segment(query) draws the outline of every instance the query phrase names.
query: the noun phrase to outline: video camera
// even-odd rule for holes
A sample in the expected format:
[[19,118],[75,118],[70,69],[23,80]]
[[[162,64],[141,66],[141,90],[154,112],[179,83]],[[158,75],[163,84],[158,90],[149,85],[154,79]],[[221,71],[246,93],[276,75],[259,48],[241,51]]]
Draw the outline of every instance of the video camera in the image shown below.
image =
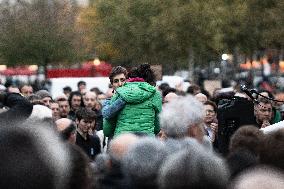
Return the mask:
[[217,116],[219,128],[218,129],[218,134],[217,143],[218,149],[221,154],[225,155],[228,153],[228,149],[230,140],[230,138],[236,130],[240,127],[244,125],[254,124],[255,123],[254,112],[254,106],[253,101],[251,101],[245,98],[239,97],[233,97],[230,99],[223,99],[219,101],[218,105]]

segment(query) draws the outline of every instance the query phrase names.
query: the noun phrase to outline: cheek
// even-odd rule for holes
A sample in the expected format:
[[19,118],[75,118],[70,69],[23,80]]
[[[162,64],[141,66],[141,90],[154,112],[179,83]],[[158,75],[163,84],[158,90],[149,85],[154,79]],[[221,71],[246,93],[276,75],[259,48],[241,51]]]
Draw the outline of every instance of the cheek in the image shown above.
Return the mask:
[[79,124],[79,128],[83,129],[87,127],[83,124]]

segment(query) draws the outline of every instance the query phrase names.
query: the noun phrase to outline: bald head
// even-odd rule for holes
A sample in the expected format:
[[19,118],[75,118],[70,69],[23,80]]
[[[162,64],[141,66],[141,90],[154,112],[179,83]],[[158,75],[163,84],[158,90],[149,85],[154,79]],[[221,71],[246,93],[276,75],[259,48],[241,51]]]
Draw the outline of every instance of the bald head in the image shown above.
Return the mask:
[[84,96],[88,98],[97,98],[97,97],[96,93],[91,91],[87,91]]
[[164,102],[169,102],[176,98],[178,98],[178,94],[177,96],[174,92],[171,92],[167,94],[164,98]]
[[195,95],[195,98],[202,103],[204,103],[208,100],[206,95],[203,94],[203,93],[199,93]]
[[95,92],[87,91],[89,92],[86,92],[83,98],[83,100],[84,104],[87,109],[94,109],[96,105],[97,101],[97,96]]
[[58,131],[62,131],[66,129],[72,122],[73,121],[67,118],[60,118],[62,119],[58,119],[55,123],[56,123],[56,126]]
[[76,131],[75,133],[76,127],[72,121],[72,120],[66,118],[62,118],[60,119],[59,119],[55,122],[56,124],[57,129],[61,136],[62,136],[63,140],[68,140],[70,143],[75,144],[76,140]]
[[134,144],[138,139],[138,137],[133,134],[129,133],[125,134],[122,134],[112,140],[109,147],[109,154],[115,159],[119,161],[121,160],[126,153],[130,146]]

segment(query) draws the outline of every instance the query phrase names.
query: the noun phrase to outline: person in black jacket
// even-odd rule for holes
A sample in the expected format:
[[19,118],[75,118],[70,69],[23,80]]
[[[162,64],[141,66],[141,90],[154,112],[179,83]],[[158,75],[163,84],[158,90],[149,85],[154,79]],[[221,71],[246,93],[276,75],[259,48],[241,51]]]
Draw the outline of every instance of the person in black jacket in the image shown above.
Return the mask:
[[94,160],[94,159],[101,151],[100,140],[98,136],[96,135],[89,135],[89,131],[91,126],[95,120],[96,116],[95,112],[89,109],[85,108],[80,108],[76,113],[77,135],[76,133],[76,144],[87,154],[90,159],[90,160]]
[[1,93],[0,96],[0,101],[2,104],[2,113],[0,113],[0,126],[6,126],[14,124],[19,123],[27,119],[31,114],[33,109],[33,105],[31,103],[18,93]]

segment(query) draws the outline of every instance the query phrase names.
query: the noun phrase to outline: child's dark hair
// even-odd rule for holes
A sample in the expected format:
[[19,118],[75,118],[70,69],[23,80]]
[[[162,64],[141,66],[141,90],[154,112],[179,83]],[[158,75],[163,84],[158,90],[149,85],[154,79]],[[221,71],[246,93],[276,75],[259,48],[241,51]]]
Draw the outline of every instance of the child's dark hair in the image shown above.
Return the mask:
[[138,78],[143,78],[145,81],[146,82],[152,85],[155,85],[156,83],[156,78],[154,73],[149,64],[145,63],[143,64],[142,64],[137,67],[133,68],[129,74],[130,79],[131,78],[140,77]]

